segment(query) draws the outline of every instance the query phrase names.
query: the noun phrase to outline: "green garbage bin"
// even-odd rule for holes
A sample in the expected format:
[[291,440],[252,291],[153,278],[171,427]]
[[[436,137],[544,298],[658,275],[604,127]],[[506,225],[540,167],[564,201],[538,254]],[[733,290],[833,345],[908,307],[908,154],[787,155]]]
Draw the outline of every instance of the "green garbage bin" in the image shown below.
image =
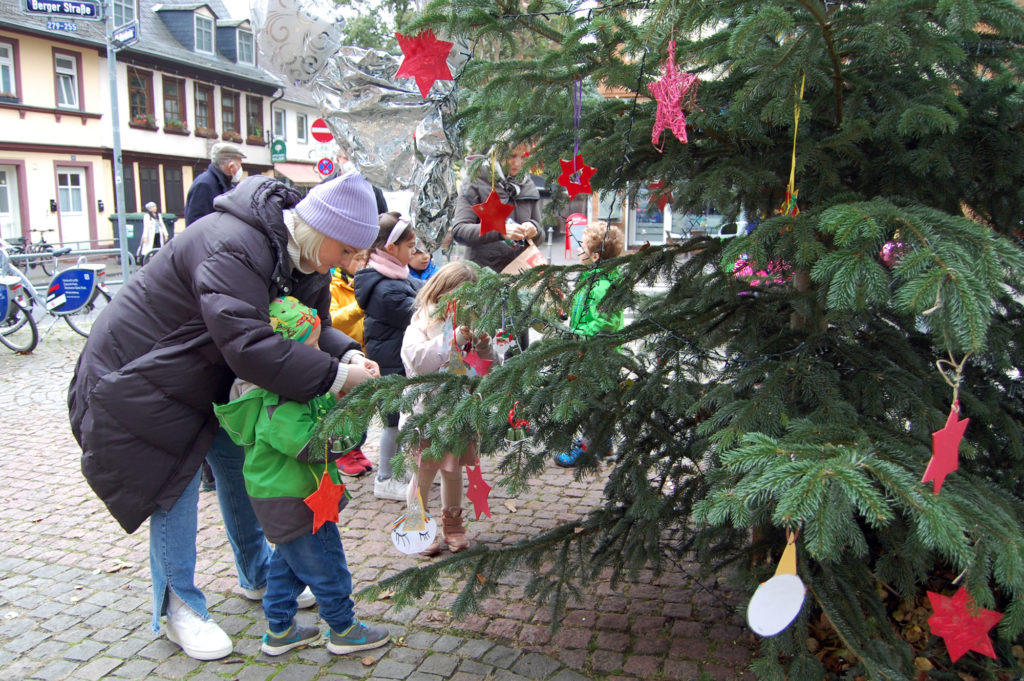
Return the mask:
[[[142,233],[143,218],[144,214],[140,212],[125,214],[125,230],[126,234],[128,251],[133,254],[137,252]],[[118,219],[117,215],[115,214],[109,216],[113,228],[114,240],[114,248],[120,248],[120,237]]]

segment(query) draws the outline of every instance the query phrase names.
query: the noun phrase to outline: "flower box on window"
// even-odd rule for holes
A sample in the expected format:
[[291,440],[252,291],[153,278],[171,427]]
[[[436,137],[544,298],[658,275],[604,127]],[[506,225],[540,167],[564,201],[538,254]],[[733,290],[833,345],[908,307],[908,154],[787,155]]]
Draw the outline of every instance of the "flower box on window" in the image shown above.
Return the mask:
[[247,135],[246,142],[251,145],[265,145],[262,128],[256,127],[250,130]]
[[221,137],[225,141],[236,143],[242,143],[242,137],[237,131],[227,130],[223,132]]
[[153,130],[157,129],[155,116],[152,114],[144,114],[146,115],[136,116],[131,119],[129,123],[131,127],[143,128]]
[[165,120],[164,128],[165,132],[177,134],[188,134],[188,127],[186,123],[176,118]]
[[0,92],[0,102],[7,103],[19,103],[18,99],[14,93],[6,92]]
[[198,137],[210,139],[216,139],[218,136],[216,130],[208,128],[197,127],[194,133],[195,136]]

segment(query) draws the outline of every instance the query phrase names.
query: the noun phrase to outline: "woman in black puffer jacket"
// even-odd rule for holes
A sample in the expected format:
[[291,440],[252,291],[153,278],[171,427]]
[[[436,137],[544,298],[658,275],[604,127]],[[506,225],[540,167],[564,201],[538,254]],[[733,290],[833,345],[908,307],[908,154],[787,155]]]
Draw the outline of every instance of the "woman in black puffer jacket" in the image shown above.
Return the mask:
[[[246,495],[241,474],[242,452],[219,430],[211,403],[225,401],[234,377],[245,379],[292,400],[305,402],[317,395],[342,392],[378,373],[375,363],[361,356],[358,343],[330,327],[329,271],[371,244],[377,233],[376,204],[370,184],[359,175],[349,175],[315,187],[305,199],[276,180],[254,175],[214,201],[215,212],[195,222],[168,244],[120,290],[96,322],[79,359],[67,394],[72,431],[83,451],[82,470],[91,487],[129,534],[149,517],[155,632],[162,613],[168,612],[167,635],[196,659],[215,659],[231,654],[231,641],[209,618],[203,594],[194,584],[199,466],[208,456],[218,482],[217,492],[245,594],[258,599],[265,585],[270,552]],[[319,350],[284,339],[269,327],[269,301],[279,295],[291,295],[319,311],[324,331]]]

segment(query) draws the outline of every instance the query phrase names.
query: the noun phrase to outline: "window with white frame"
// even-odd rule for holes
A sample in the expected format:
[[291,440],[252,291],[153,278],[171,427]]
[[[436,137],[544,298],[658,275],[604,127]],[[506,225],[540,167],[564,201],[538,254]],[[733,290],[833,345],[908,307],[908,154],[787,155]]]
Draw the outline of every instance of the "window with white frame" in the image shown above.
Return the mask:
[[212,54],[214,51],[214,23],[212,19],[198,14],[196,14],[194,23],[195,45],[195,51]]
[[308,143],[307,130],[307,115],[300,113],[296,113],[296,139],[298,143],[304,144]]
[[237,30],[237,61],[240,63],[255,65],[254,40],[252,32],[243,30]]
[[79,109],[78,95],[78,69],[77,60],[73,55],[59,54],[54,54],[57,97],[57,107],[62,108]]
[[113,0],[113,6],[114,24],[116,28],[136,21],[136,15],[135,0]]
[[286,112],[282,109],[273,109],[273,138],[283,140],[286,138]]
[[16,79],[14,56],[14,47],[12,43],[0,42],[0,96],[11,97],[17,97]]

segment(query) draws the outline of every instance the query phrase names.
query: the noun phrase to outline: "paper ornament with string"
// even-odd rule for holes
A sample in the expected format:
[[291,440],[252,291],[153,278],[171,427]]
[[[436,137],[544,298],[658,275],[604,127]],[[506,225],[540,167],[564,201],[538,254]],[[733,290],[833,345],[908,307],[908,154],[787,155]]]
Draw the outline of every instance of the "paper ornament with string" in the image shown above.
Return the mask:
[[391,524],[391,540],[396,549],[405,554],[410,555],[420,553],[432,544],[437,534],[436,521],[424,511],[421,497],[418,487],[415,498],[404,514]]
[[345,485],[334,483],[325,467],[317,490],[304,499],[305,504],[313,511],[313,520],[312,533],[316,533],[325,522],[337,522],[339,518],[339,509],[341,501],[345,493]]
[[970,419],[959,419],[959,402],[955,401],[952,405],[944,427],[938,431],[932,433],[933,445],[933,455],[922,478],[922,482],[934,481],[933,495],[938,495],[947,475],[958,469],[958,449]]
[[806,588],[797,573],[796,554],[796,533],[788,533],[786,547],[773,577],[760,585],[749,602],[747,612],[747,621],[752,630],[760,636],[768,637],[777,635],[789,626],[799,613],[805,598]]
[[483,514],[491,519],[491,514],[488,501],[489,494],[492,488],[483,478],[481,466],[478,460],[475,466],[465,466],[468,484],[465,496],[473,503],[475,515],[477,521]]
[[503,203],[493,187],[484,203],[476,204],[471,207],[473,211],[480,219],[480,235],[482,236],[492,231],[497,232],[503,236],[506,234],[506,223],[514,209],[513,205]]
[[686,118],[682,107],[687,98],[692,104],[696,94],[696,90],[699,80],[695,74],[679,73],[675,61],[675,51],[676,43],[673,39],[669,44],[668,55],[662,67],[662,78],[651,83],[648,87],[657,104],[655,121],[652,127],[651,142],[660,153],[664,145],[658,141],[664,129],[669,129],[681,143],[687,143]]
[[590,181],[596,172],[596,168],[588,165],[584,162],[581,154],[576,154],[572,160],[559,159],[562,172],[558,179],[558,183],[566,189],[571,200],[581,193],[593,193]]
[[974,651],[992,658],[997,658],[988,633],[1002,618],[1003,613],[976,607],[965,587],[961,587],[952,597],[947,597],[935,592],[926,592],[934,610],[928,621],[932,634],[944,638],[951,661],[955,662],[967,652]]
[[395,77],[414,77],[423,99],[426,99],[434,82],[438,80],[454,80],[447,62],[453,43],[437,39],[432,30],[428,29],[414,37],[395,32],[395,36],[404,57]]

